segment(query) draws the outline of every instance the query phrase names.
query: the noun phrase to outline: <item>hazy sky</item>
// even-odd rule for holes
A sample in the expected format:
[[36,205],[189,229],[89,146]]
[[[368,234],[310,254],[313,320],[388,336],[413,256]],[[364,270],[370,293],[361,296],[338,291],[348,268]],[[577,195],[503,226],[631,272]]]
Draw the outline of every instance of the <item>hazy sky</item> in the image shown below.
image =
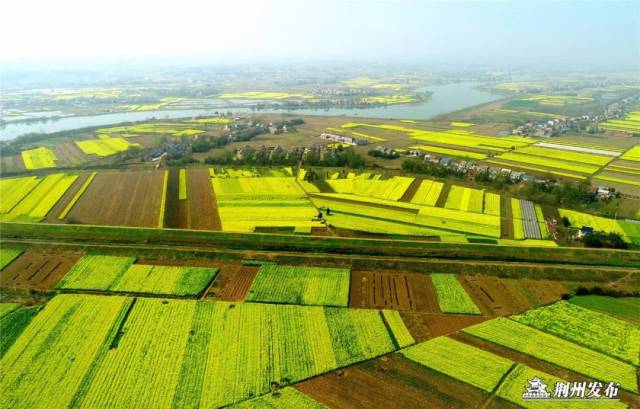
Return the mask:
[[640,1],[619,2],[615,1],[446,1],[376,0],[360,1],[336,0],[226,1],[204,0],[20,0],[5,2],[2,7],[3,18],[0,27],[0,59],[6,61],[118,59],[157,59],[176,62],[205,61],[215,63],[247,62],[252,60],[277,62],[326,60],[460,62],[476,64],[535,64],[552,68],[569,64],[573,66],[640,65]]

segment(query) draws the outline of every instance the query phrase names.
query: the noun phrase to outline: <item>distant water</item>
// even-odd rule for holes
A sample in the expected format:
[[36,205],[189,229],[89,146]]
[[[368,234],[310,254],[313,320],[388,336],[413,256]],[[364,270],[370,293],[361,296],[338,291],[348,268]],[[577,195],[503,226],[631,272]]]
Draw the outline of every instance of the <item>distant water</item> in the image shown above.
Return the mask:
[[418,91],[433,91],[431,98],[427,101],[422,103],[370,108],[346,109],[342,108],[281,110],[274,109],[256,110],[244,107],[240,108],[224,106],[206,109],[162,110],[138,112],[127,112],[86,116],[76,116],[29,123],[7,123],[4,127],[0,127],[0,140],[8,140],[30,133],[52,133],[96,126],[108,126],[126,122],[135,122],[153,119],[174,119],[210,115],[217,111],[231,111],[239,114],[253,112],[276,113],[291,113],[305,115],[340,116],[355,116],[390,119],[429,119],[442,114],[501,99],[501,95],[478,89],[479,84],[466,82],[442,85],[427,86]]

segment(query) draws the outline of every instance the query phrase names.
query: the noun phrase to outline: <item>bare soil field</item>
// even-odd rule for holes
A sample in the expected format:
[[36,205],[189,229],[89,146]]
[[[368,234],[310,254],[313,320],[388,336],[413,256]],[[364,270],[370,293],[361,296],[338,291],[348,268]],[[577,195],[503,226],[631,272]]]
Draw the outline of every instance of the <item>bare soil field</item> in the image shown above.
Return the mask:
[[70,223],[121,226],[146,227],[157,227],[163,186],[163,171],[133,171],[129,172],[105,172],[97,174],[95,178],[67,216],[66,221]]
[[419,342],[436,337],[453,333],[458,331],[463,328],[485,321],[491,317],[481,316],[444,314],[423,313],[417,312],[401,311],[400,313],[405,324],[416,341]]
[[72,167],[76,165],[86,161],[87,157],[77,145],[72,141],[68,141],[63,143],[55,145],[53,150],[58,160],[56,163],[58,167]]
[[502,279],[492,276],[476,275],[470,276],[459,276],[460,281],[467,292],[472,298],[484,315],[497,316],[509,315],[519,313],[534,307],[532,303],[522,289],[519,283],[515,280]]
[[567,289],[561,282],[544,280],[538,280],[522,279],[520,282],[525,291],[529,293],[540,305],[546,305],[557,301],[561,299],[563,294],[568,293]]
[[20,154],[17,155],[0,157],[0,172],[6,173],[17,172],[25,170],[24,163]]
[[28,250],[3,269],[0,273],[0,286],[4,287],[25,289],[46,290],[52,289],[59,280],[65,275],[81,256],[81,253],[60,253],[52,254]]
[[[601,381],[585,377],[585,376],[544,361],[539,360],[530,356],[496,344],[475,337],[464,333],[455,333],[451,337],[462,342],[475,346],[484,350],[509,359],[515,362],[524,364],[543,372],[571,381],[585,381],[588,383],[594,381]],[[619,394],[620,400],[634,408],[640,407],[640,395],[633,394],[620,389]]]
[[413,311],[440,312],[434,288],[428,275],[390,272],[351,271],[350,298],[349,306],[355,308],[380,308]]
[[259,269],[257,266],[245,266],[241,264],[225,264],[220,266],[220,271],[214,284],[211,288],[207,296],[219,300],[240,302],[244,300],[251,287],[255,277]]
[[[330,408],[336,409],[367,408],[405,409],[410,408],[481,408],[490,396],[483,391],[432,370],[403,357],[399,354],[391,354],[311,379],[296,385],[297,389]],[[496,408],[510,408],[515,407],[497,398],[489,407]]]
[[186,228],[186,226],[180,226],[179,221],[179,168],[170,168],[169,171],[167,183],[167,191],[165,204],[164,223],[164,227],[171,228]]
[[76,194],[81,188],[90,176],[89,172],[84,174],[80,174],[78,177],[65,193],[62,197],[50,211],[47,215],[46,222],[51,223],[62,223],[63,221],[58,219],[58,217],[64,210],[71,201]]
[[184,210],[180,209],[180,219],[185,218],[187,225],[182,227],[199,230],[221,230],[221,221],[218,212],[217,205],[208,169],[206,168],[188,169],[187,174],[188,215],[184,216]]

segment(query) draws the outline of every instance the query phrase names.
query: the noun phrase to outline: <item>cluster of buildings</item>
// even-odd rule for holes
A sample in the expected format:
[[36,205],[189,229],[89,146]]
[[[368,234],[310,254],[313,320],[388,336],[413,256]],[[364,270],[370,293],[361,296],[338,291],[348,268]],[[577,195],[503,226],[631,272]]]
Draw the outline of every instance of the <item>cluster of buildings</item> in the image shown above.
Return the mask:
[[598,123],[613,119],[619,119],[625,117],[625,107],[629,105],[640,101],[640,97],[628,97],[609,105],[602,114],[595,115],[591,114],[567,118],[556,118],[549,120],[528,122],[513,129],[511,134],[523,136],[531,136],[545,138],[556,136],[571,130],[580,130],[595,133],[603,132]]

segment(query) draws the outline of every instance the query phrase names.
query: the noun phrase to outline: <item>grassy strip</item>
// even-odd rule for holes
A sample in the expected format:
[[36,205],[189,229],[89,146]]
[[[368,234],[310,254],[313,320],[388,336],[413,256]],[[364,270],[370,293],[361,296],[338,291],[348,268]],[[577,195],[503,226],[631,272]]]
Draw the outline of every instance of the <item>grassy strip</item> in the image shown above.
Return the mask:
[[75,204],[80,198],[94,178],[98,172],[93,172],[87,179],[83,185],[73,198],[58,217],[59,221],[65,218],[71,210]]

